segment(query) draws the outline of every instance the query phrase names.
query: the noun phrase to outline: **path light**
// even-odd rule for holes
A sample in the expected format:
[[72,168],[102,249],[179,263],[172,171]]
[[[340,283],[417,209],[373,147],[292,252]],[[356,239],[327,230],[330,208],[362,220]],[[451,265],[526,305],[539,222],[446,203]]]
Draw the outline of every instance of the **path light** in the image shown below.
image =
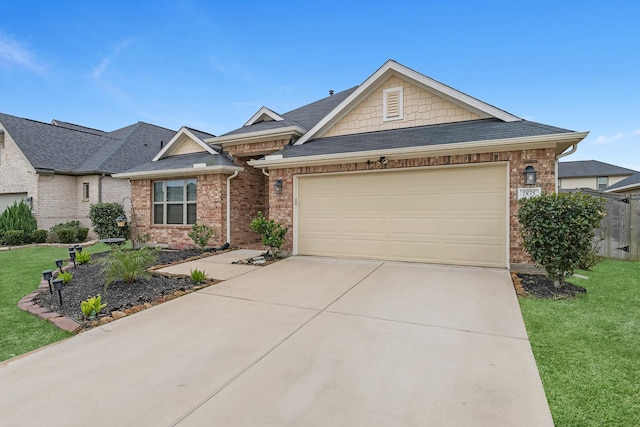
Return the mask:
[[64,272],[62,270],[63,260],[56,260],[55,262],[56,266],[60,269],[60,273]]
[[48,283],[51,295],[53,293],[52,289],[52,285],[51,281],[52,277],[52,270],[46,270],[42,272],[43,278],[44,281],[45,279]]
[[525,179],[525,184],[528,185],[535,185],[537,181],[537,171],[530,165],[528,165],[525,169],[524,173]]
[[74,247],[76,252],[78,253],[82,253],[83,247],[81,245],[77,245]]
[[125,227],[127,220],[126,216],[125,216],[121,214],[116,219],[117,226],[121,228]]
[[73,262],[75,268],[76,266],[77,268],[76,261],[76,255],[75,251],[73,252],[70,251],[69,253],[71,261]]
[[56,278],[58,279],[54,279],[52,283],[53,283],[54,290],[58,292],[60,304],[61,308],[63,306],[63,302],[61,292],[62,294],[63,284],[63,279]]

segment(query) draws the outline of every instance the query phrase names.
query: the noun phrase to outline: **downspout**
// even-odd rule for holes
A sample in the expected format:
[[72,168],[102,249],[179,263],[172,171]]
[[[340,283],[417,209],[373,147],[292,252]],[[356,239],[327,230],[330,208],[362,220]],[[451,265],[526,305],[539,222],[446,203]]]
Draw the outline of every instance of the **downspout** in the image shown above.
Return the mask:
[[263,168],[262,170],[261,168],[262,173],[266,176],[269,177],[269,173]]
[[231,240],[231,228],[230,220],[231,222],[230,207],[230,203],[231,199],[230,192],[230,180],[237,177],[240,171],[236,170],[233,174],[228,177],[226,182],[227,184],[226,193],[226,219],[227,238],[226,240],[229,244]]
[[559,190],[558,165],[558,159],[572,154],[577,150],[577,144],[573,144],[571,148],[572,149],[567,152],[561,153],[556,156],[555,165],[555,191],[557,194]]
[[98,187],[98,203],[102,203],[102,181],[105,176],[105,174],[101,174],[103,175],[99,176]]

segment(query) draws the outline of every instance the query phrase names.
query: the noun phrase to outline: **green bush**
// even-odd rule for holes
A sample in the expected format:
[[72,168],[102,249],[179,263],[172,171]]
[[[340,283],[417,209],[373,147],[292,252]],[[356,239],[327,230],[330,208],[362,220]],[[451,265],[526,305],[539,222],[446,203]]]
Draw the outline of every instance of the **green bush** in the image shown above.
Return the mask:
[[288,230],[288,229],[281,224],[274,221],[276,220],[267,220],[259,211],[257,216],[250,225],[251,229],[261,236],[262,240],[262,244],[271,248],[271,253],[276,256],[284,242],[284,237]]
[[85,300],[81,302],[80,307],[81,305],[81,310],[85,318],[93,318],[101,312],[103,308],[107,306],[107,304],[102,304],[101,294],[96,296],[97,297],[92,297]]
[[521,233],[525,250],[529,253],[536,264],[543,267],[554,281],[555,287],[561,287],[565,278],[571,274],[589,256],[593,249],[594,232],[604,215],[604,199],[581,193],[566,193],[560,194],[552,193],[530,198],[521,199],[518,216],[521,226]]
[[194,283],[198,284],[203,282],[207,279],[207,274],[203,271],[196,268],[197,269],[191,269],[190,271],[190,275]]
[[118,216],[122,215],[125,216],[124,206],[119,203],[98,203],[90,205],[89,217],[94,230],[100,239],[119,237],[128,238],[129,234],[129,226],[128,222],[123,228],[118,227],[116,220]]
[[134,283],[139,278],[151,276],[147,268],[155,263],[157,259],[157,249],[153,249],[146,246],[136,250],[124,250],[117,248],[113,250],[108,256],[99,260],[103,265],[102,271],[105,275],[105,290],[112,282],[120,280],[130,284]]
[[77,229],[77,237],[76,235],[77,242],[84,242],[87,238],[89,231],[89,229],[84,227],[81,227]]
[[198,247],[200,251],[204,251],[209,240],[214,234],[212,228],[204,224],[199,225],[197,223],[192,225],[191,231],[187,234]]
[[81,252],[76,252],[76,263],[81,265],[84,264],[89,263],[91,256],[91,254],[85,251]]
[[76,241],[77,235],[77,229],[73,228],[58,228],[56,231],[57,238],[59,243],[73,243]]
[[20,201],[19,203],[17,202],[5,209],[0,216],[0,231],[5,232],[12,230],[22,230],[26,236],[38,228],[36,220],[32,214],[31,209],[24,201]]
[[46,230],[38,229],[31,232],[31,241],[35,243],[42,243],[46,242],[49,232]]
[[4,232],[3,239],[7,245],[19,245],[24,243],[25,237],[25,232],[22,230],[8,230]]

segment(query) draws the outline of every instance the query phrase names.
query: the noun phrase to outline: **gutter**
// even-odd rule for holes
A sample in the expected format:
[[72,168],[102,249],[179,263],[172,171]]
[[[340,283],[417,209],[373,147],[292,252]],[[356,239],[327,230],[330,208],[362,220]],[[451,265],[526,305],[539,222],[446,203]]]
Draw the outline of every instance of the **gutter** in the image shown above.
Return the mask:
[[190,176],[207,174],[226,173],[232,173],[238,171],[242,171],[243,167],[233,166],[210,166],[206,167],[191,167],[175,169],[156,170],[150,171],[131,172],[129,173],[125,172],[114,174],[111,177],[118,178],[141,179],[162,178],[178,176]]
[[229,244],[231,240],[231,226],[230,203],[231,199],[230,192],[230,181],[238,176],[239,172],[238,170],[235,170],[233,174],[228,177],[226,181],[227,185],[226,192],[226,223],[227,238],[226,240]]
[[553,143],[568,142],[576,144],[587,136],[589,132],[573,132],[571,133],[546,135],[504,139],[475,141],[437,145],[405,147],[401,148],[326,154],[285,158],[281,155],[266,156],[264,159],[252,160],[248,162],[249,166],[274,168],[281,167],[305,166],[342,163],[357,163],[362,162],[383,156],[389,160],[441,155],[468,154],[477,153],[479,148],[485,148],[489,151],[506,151],[526,149],[545,148]]
[[265,141],[273,139],[283,139],[292,135],[299,136],[303,135],[305,131],[298,126],[288,126],[279,128],[253,132],[247,132],[238,134],[208,138],[203,141],[207,143],[226,146],[239,144],[243,144],[251,142]]

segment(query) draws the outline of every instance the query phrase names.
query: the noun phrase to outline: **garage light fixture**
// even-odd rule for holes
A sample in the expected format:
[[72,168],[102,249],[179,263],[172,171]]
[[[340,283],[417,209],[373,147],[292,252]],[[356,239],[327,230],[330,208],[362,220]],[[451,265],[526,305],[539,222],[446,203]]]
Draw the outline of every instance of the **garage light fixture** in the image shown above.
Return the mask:
[[528,185],[535,185],[537,182],[537,171],[530,165],[528,165],[525,169],[524,173],[525,179],[525,184]]
[[282,179],[278,179],[274,181],[273,188],[274,194],[282,194],[283,183]]

